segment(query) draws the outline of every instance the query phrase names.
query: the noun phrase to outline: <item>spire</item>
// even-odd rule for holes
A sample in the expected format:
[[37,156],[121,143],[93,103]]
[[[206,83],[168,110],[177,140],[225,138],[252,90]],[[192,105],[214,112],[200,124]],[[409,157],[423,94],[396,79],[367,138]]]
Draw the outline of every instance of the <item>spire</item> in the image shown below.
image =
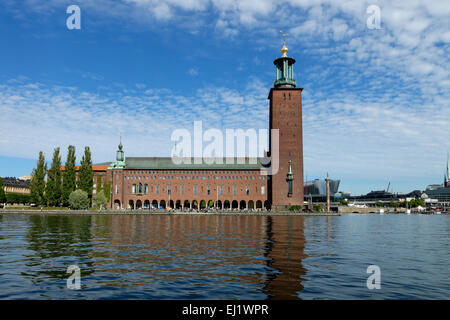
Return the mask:
[[177,149],[177,144],[175,141],[175,145],[172,153],[172,157],[179,157]]
[[118,146],[118,150],[116,152],[116,162],[111,163],[109,169],[121,169],[125,168],[126,162],[125,164],[125,159],[122,142],[122,132],[123,131],[119,130],[120,134],[120,141]]
[[[282,54],[282,57],[287,57],[288,48],[286,47],[285,42],[283,39],[283,46],[281,50]],[[288,35],[287,33],[285,34],[284,35],[282,30],[280,30],[280,32],[282,35],[282,37],[287,37]]]
[[449,152],[447,155],[447,167],[445,179],[445,184],[446,186],[450,186],[450,161]]
[[122,141],[122,131],[120,131],[120,142],[118,146],[118,148],[121,152],[123,148]]
[[[276,79],[274,82],[274,88],[296,88],[296,82],[294,78],[293,64],[295,63],[295,59],[291,58],[287,56],[288,49],[286,46],[286,41],[283,41],[283,46],[281,50],[282,54],[282,57],[278,58],[273,62],[276,67]],[[289,34],[282,34],[283,37],[287,37]]]
[[118,149],[116,153],[116,161],[119,162],[123,162],[124,160],[124,154],[122,142],[122,132],[123,131],[119,130],[120,134],[120,142],[118,146]]

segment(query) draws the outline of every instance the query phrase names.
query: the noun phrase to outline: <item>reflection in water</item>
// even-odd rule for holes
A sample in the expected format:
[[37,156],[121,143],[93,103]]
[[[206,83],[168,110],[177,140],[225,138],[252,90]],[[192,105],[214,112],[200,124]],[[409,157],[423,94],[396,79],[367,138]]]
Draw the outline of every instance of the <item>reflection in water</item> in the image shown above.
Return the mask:
[[[66,298],[146,298],[169,299],[238,299],[297,298],[302,287],[300,277],[306,273],[301,263],[304,253],[303,218],[295,217],[242,216],[190,215],[117,215],[70,216],[20,215],[5,217],[14,237],[24,241],[24,250],[14,246],[14,254],[21,253],[21,259],[1,259],[8,269],[7,279],[27,279],[31,281],[29,292],[14,292],[15,283],[0,284],[1,297]],[[76,292],[66,289],[67,267],[76,263],[81,269],[82,289]],[[2,223],[0,230],[0,237],[6,225]],[[21,223],[27,228],[13,227]]]
[[273,268],[277,271],[269,274],[263,290],[268,296],[269,299],[297,299],[299,290],[300,292],[303,288],[301,281],[305,280],[301,277],[306,274],[306,270],[302,265],[302,259],[306,258],[304,252],[305,242],[303,228],[304,222],[302,217],[279,217],[275,220],[269,215],[267,219],[266,231],[267,237],[264,255],[270,259],[267,263],[269,267]]
[[45,278],[63,279],[67,279],[66,269],[54,268],[50,265],[42,268],[42,261],[48,261],[57,260],[61,257],[67,257],[66,263],[70,266],[70,261],[85,262],[80,266],[84,270],[83,275],[88,275],[92,273],[92,268],[93,263],[87,259],[89,252],[93,250],[91,240],[90,228],[91,226],[91,216],[59,216],[31,215],[29,218],[29,229],[26,238],[26,249],[34,253],[27,256],[25,266],[29,268],[21,273],[22,276],[30,278],[32,282],[36,283],[43,282]]
[[[450,220],[448,216],[400,215],[348,215],[337,217],[181,215],[52,215],[0,214],[0,299],[299,299],[327,298],[336,299],[447,299],[450,293],[448,283],[449,276],[448,259]],[[378,264],[382,271],[382,290],[367,290],[367,265]],[[67,269],[73,263],[81,268],[81,290],[71,290],[66,287]]]

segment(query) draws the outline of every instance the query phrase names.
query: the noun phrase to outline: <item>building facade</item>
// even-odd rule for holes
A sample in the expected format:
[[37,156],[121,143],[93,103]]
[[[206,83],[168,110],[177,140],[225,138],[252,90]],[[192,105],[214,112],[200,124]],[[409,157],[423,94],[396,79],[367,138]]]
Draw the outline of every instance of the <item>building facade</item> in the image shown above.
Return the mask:
[[[306,181],[304,188],[304,192],[306,199],[315,202],[325,202],[327,194],[327,186],[326,179],[317,179],[310,181]],[[342,199],[342,197],[336,197],[339,188],[340,180],[335,180],[329,179],[330,197],[332,202],[338,200]]]
[[443,185],[432,185],[428,186],[426,190],[424,191],[427,197],[431,199],[435,199],[439,202],[443,202],[450,203],[450,160],[448,156],[447,163],[446,172],[444,177],[444,181]]
[[7,193],[29,194],[30,194],[30,181],[29,177],[23,177],[19,178],[11,177],[4,177],[3,180],[3,188],[6,194]]
[[[266,158],[252,158],[216,159],[212,161],[189,159],[188,164],[175,164],[170,157],[125,157],[122,142],[120,142],[116,155],[116,161],[111,163],[107,168],[94,168],[94,184],[101,175],[105,185],[110,186],[110,199],[108,207],[114,209],[140,209],[157,208],[200,209],[212,207],[219,209],[261,210],[268,209],[286,209],[294,205],[304,205],[303,175],[302,116],[301,88],[297,88],[293,70],[295,59],[287,56],[287,48],[283,42],[282,56],[274,61],[276,77],[268,97],[270,111],[269,128],[278,130],[271,130],[268,156],[272,158],[271,162],[266,164]],[[261,170],[270,165],[279,169],[271,174],[267,175],[261,174]]]

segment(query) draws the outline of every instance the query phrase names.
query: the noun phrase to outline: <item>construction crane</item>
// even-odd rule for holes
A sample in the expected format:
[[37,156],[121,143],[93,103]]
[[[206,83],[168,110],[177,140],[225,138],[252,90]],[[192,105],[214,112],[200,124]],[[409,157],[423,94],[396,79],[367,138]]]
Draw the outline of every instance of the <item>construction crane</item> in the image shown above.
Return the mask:
[[389,192],[390,182],[389,180],[388,186],[386,192]]

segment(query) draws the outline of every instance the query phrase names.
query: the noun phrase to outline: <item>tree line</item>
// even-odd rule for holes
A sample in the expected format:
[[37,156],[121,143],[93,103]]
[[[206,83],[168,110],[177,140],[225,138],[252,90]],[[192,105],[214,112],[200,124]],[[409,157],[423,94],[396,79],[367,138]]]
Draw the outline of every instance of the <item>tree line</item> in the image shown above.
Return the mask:
[[[69,206],[74,209],[86,209],[92,205],[93,186],[94,172],[92,166],[92,161],[90,148],[86,146],[81,160],[77,180],[75,146],[69,145],[64,171],[61,168],[61,162],[60,147],[54,149],[52,160],[50,168],[47,168],[47,163],[44,154],[40,150],[36,168],[34,168],[31,176],[30,187],[30,198],[33,203],[40,206],[53,206],[57,207],[61,206],[65,207]],[[105,187],[102,191],[98,185],[95,205],[103,206],[109,201],[110,189]]]

